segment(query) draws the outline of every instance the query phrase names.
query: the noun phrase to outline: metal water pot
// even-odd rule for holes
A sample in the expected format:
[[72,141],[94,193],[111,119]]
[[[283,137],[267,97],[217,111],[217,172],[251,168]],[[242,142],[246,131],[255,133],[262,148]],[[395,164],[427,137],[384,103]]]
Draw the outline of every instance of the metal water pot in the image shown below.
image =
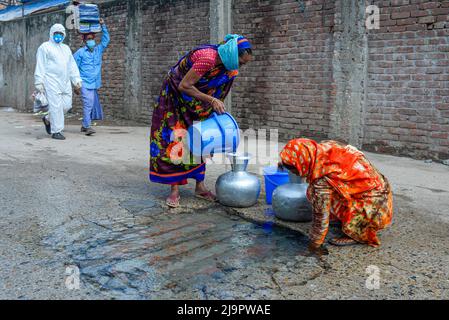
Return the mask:
[[255,175],[247,172],[247,167],[252,155],[245,153],[246,154],[229,153],[227,156],[231,163],[232,171],[225,173],[218,178],[216,182],[216,189],[217,197],[220,203],[226,206],[242,208],[250,207],[256,204],[260,195],[261,189],[261,184],[259,178]]
[[272,202],[272,207],[276,217],[282,220],[296,222],[310,222],[312,219],[312,208],[310,203],[307,198],[307,192],[308,184],[303,182],[301,178],[289,172],[290,183],[280,186],[273,191]]

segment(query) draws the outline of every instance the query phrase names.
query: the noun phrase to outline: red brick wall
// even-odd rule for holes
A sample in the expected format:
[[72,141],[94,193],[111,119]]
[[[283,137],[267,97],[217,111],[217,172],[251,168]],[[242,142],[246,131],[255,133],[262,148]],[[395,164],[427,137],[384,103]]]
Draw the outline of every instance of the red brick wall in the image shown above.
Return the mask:
[[[103,57],[103,68],[102,72],[103,86],[99,91],[102,104],[107,118],[131,120],[136,123],[145,124],[151,123],[152,108],[161,88],[163,79],[169,70],[185,52],[201,44],[209,43],[209,0],[180,0],[163,2],[155,0],[141,0],[141,6],[135,14],[141,21],[137,27],[139,34],[136,35],[136,40],[131,44],[127,42],[127,33],[129,29],[131,4],[127,1],[117,1],[101,4],[101,14],[104,18],[110,32],[111,42]],[[128,67],[127,51],[138,55],[141,65],[140,72],[141,78],[134,83],[140,87],[141,95],[138,100],[141,105],[131,110],[126,94],[125,84],[130,76]],[[77,50],[81,44],[81,37],[72,32],[72,49]],[[78,96],[75,100],[75,110],[81,113],[81,102]],[[98,41],[102,35],[98,35]]]
[[374,1],[381,9],[380,30],[373,30],[369,32],[368,44],[369,48],[367,95],[364,148],[370,150],[423,158],[449,159],[449,1],[397,0],[395,1]]
[[278,128],[281,138],[292,138],[302,135],[325,138],[329,129],[329,111],[333,101],[332,59],[333,51],[333,37],[332,30],[334,19],[334,2],[321,0],[307,1],[288,0],[272,1],[250,0],[234,1],[233,18],[233,32],[246,35],[251,41],[254,47],[255,61],[243,68],[233,90],[233,112],[243,128],[257,128],[261,127]]
[[181,57],[187,52],[197,46],[209,43],[210,36],[209,27],[209,0],[185,0],[183,1],[167,1],[164,5],[159,1],[148,1],[143,5],[142,62],[142,80],[143,112],[139,116],[139,120],[146,123],[151,123],[152,108],[160,92],[163,80],[172,66],[176,64]]
[[109,46],[105,52],[103,59],[103,64],[102,77],[103,87],[99,90],[107,117],[109,115],[119,119],[123,108],[126,108],[126,103],[123,98],[124,96],[124,84],[126,76],[125,71],[125,62],[126,58],[124,49],[126,41],[127,7],[127,1],[117,1],[110,5],[106,4],[102,5],[101,12],[108,27],[108,30],[111,36],[111,41]]
[[[102,82],[102,87],[99,91],[101,102],[103,106],[106,118],[119,118],[125,105],[124,96],[125,68],[125,42],[127,18],[128,9],[126,0],[102,4],[101,7],[101,14],[107,25],[111,37],[111,41],[103,57]],[[82,36],[73,31],[70,34],[70,41],[72,49],[74,52],[82,46]],[[75,96],[74,103],[74,110],[82,114],[82,106],[80,97]],[[102,34],[98,34],[96,39],[99,43]]]
[[[333,31],[335,14],[342,9],[332,0],[235,0],[233,4],[233,32],[247,35],[254,45],[255,61],[243,68],[233,90],[233,112],[243,128],[278,128],[282,139],[304,136],[316,138],[328,138],[330,127],[329,113],[335,101],[335,81],[332,76],[335,59]],[[367,64],[366,103],[363,112],[363,149],[422,158],[448,159],[449,152],[449,0],[434,1],[414,0],[391,0],[387,1],[368,1],[369,4],[378,4],[381,9],[381,29],[367,32],[368,60]],[[135,48],[130,46],[127,35],[131,19],[129,15],[130,2],[118,0],[102,4],[102,12],[111,32],[111,44],[104,57],[102,100],[108,117],[132,119],[138,123],[150,124],[152,106],[159,92],[163,77],[182,54],[197,45],[209,42],[209,0],[173,0],[165,2],[153,0],[142,0]],[[130,106],[126,96],[130,78],[127,55],[134,50],[140,62],[138,107]]]

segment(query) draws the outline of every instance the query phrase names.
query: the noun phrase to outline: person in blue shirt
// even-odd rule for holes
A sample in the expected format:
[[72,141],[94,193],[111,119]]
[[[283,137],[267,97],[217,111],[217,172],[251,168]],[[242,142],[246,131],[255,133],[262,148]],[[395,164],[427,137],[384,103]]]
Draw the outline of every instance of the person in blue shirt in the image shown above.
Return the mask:
[[98,94],[98,90],[101,86],[101,78],[102,58],[104,51],[107,47],[110,41],[110,37],[106,26],[103,19],[100,19],[100,23],[102,28],[102,36],[101,43],[97,44],[95,40],[96,35],[93,33],[84,35],[83,38],[85,46],[79,49],[74,55],[75,61],[78,66],[83,84],[81,91],[83,106],[83,118],[81,130],[84,133],[89,136],[97,132],[91,127],[92,120],[103,120],[103,113]]

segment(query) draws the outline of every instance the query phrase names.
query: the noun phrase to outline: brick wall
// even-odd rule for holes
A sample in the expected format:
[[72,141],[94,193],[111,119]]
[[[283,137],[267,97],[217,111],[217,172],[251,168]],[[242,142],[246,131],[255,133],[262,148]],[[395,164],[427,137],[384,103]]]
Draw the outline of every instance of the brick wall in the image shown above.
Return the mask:
[[[174,1],[142,0],[137,2],[123,1],[117,1],[101,4],[101,14],[107,24],[111,37],[111,43],[104,55],[102,75],[103,79],[103,86],[99,92],[106,115],[115,119],[131,120],[136,123],[145,124],[151,123],[152,108],[159,94],[164,76],[183,54],[189,50],[201,44],[209,43],[209,0],[180,0]],[[74,51],[81,46],[81,37],[73,32],[71,44]],[[78,96],[75,100],[75,110],[81,113],[81,103]]]
[[[331,0],[233,0],[233,32],[245,34],[253,43],[256,60],[242,69],[233,89],[233,112],[242,128],[278,128],[282,140],[300,136],[316,138],[336,138],[351,141],[367,150],[422,158],[449,159],[449,0],[391,0],[387,1]],[[210,0],[114,0],[101,3],[101,10],[111,33],[111,44],[104,56],[103,87],[100,92],[107,117],[130,120],[135,123],[148,125],[151,121],[152,106],[159,92],[163,77],[183,53],[200,44],[208,43],[211,36],[209,16]],[[0,83],[0,105],[14,106],[23,111],[31,109],[31,100],[27,98],[32,89],[32,74],[36,47],[46,39],[49,28],[54,22],[64,22],[63,11],[0,24],[5,50],[0,50],[0,69],[4,84]],[[365,30],[361,20],[368,4],[377,4],[381,11],[380,30]],[[74,50],[80,47],[80,37],[71,31],[68,42]],[[80,111],[80,100],[76,97],[76,106]],[[10,63],[11,59],[18,60],[14,65]],[[10,90],[10,86],[17,86],[15,91]],[[23,91],[22,95],[12,96]]]
[[152,108],[160,92],[163,80],[172,66],[176,64],[181,57],[187,52],[193,48],[200,45],[209,43],[210,34],[209,29],[209,0],[189,0],[187,1],[167,1],[163,4],[159,1],[147,1],[142,8],[143,15],[142,50],[142,101],[143,107],[139,120],[146,123],[151,123]]
[[[106,21],[111,38],[110,44],[103,57],[102,82],[103,87],[99,91],[105,114],[106,117],[118,118],[123,113],[122,109],[125,107],[124,94],[124,83],[126,78],[125,71],[125,45],[128,5],[128,1],[123,0],[106,3],[101,5],[101,15]],[[82,37],[73,30],[70,34],[70,39],[69,41],[74,52],[82,46]],[[78,112],[82,112],[81,102],[80,97],[75,96],[74,103],[74,110]],[[101,38],[101,33],[97,37],[98,42]]]
[[369,150],[424,158],[449,159],[449,5],[449,1],[399,0],[394,1],[373,1],[380,7],[381,13],[380,30],[369,31],[368,40],[369,51],[365,133],[363,147]]
[[233,15],[233,31],[247,36],[251,40],[254,47],[255,61],[243,68],[233,90],[233,110],[243,128],[278,128],[281,138],[291,138],[303,135],[318,138],[326,138],[329,130],[329,112],[333,99],[332,91],[333,87],[332,72],[334,5],[333,1],[316,0],[310,1],[285,0],[281,1],[239,0],[234,2]]
[[128,1],[117,1],[110,4],[102,4],[101,11],[102,16],[106,22],[111,36],[111,41],[109,46],[104,55],[102,75],[103,84],[100,93],[106,114],[116,117],[121,114],[121,110],[126,106],[124,99],[124,83],[126,78],[125,67],[126,56],[125,58],[126,31],[128,8]]

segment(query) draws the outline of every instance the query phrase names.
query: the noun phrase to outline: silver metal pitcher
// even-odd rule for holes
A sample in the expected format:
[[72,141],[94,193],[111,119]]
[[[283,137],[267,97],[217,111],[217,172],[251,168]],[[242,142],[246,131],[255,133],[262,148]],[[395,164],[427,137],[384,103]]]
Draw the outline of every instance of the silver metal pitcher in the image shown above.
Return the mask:
[[310,222],[312,219],[312,208],[307,198],[307,194],[308,184],[303,182],[302,178],[290,172],[289,173],[290,183],[280,186],[273,191],[272,202],[272,207],[276,217],[282,220],[297,222]]
[[242,154],[234,153],[228,153],[227,156],[231,163],[232,171],[225,173],[218,178],[216,182],[216,189],[217,197],[220,203],[226,206],[242,208],[250,207],[256,204],[260,195],[261,189],[261,183],[257,176],[246,171],[251,157],[251,155],[247,153]]

